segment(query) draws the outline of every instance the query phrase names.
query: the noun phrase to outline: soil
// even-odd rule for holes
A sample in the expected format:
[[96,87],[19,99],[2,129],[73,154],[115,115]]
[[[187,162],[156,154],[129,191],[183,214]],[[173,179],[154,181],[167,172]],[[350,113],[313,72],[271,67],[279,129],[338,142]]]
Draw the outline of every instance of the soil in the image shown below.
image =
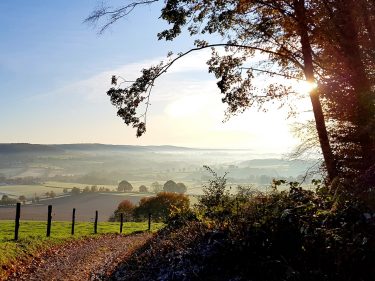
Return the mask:
[[40,281],[45,280],[67,280],[71,281],[78,280],[106,280],[116,269],[118,265],[132,255],[135,251],[141,247],[151,239],[152,234],[148,233],[140,233],[127,236],[116,234],[107,234],[80,240],[71,241],[59,246],[53,247],[48,250],[33,257],[29,260],[16,265],[12,268],[9,276],[7,280],[36,280]]

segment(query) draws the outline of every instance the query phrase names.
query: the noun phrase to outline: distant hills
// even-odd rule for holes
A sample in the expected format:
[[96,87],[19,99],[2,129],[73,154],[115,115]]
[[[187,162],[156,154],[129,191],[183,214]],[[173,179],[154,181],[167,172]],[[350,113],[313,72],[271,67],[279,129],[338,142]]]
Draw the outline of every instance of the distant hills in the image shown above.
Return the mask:
[[114,145],[94,143],[63,144],[55,144],[47,145],[41,144],[19,143],[0,143],[0,154],[25,153],[29,154],[40,153],[62,153],[70,151],[85,151],[89,152],[98,151],[108,151],[135,152],[162,152],[195,151],[230,151],[230,149],[206,149],[183,147],[168,145],[155,146],[155,145],[148,146],[128,145]]
[[47,153],[63,153],[64,151],[57,146],[49,145],[34,144],[24,143],[3,143],[1,144],[0,145],[0,154],[19,154],[24,153],[22,154]]

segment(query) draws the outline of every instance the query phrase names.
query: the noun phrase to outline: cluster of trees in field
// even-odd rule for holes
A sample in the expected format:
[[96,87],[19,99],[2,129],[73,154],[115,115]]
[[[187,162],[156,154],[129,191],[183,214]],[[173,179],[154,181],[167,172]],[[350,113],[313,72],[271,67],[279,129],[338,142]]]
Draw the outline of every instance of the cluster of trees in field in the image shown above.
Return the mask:
[[98,187],[97,185],[94,185],[90,186],[86,186],[83,188],[74,187],[69,190],[68,188],[64,188],[63,191],[63,193],[69,193],[72,195],[76,195],[85,193],[104,192],[110,192],[111,190],[110,188],[102,186]]
[[0,175],[0,184],[15,185],[35,185],[40,183],[41,181],[41,179],[37,177],[30,177],[32,176],[24,177],[12,178],[8,178],[4,176]]
[[133,204],[130,200],[123,200],[118,206],[113,215],[110,219],[110,221],[119,221],[122,213],[123,217],[126,221],[143,220],[148,217],[149,214],[151,214],[153,220],[160,221],[166,221],[171,215],[175,211],[185,211],[189,209],[189,200],[188,196],[180,193],[170,192],[160,192],[155,196],[149,197],[145,197],[141,199],[138,205]]
[[[139,186],[139,192],[150,192],[157,193],[162,191],[169,192],[185,193],[187,190],[187,188],[185,184],[181,182],[177,183],[172,180],[168,180],[168,181],[163,184],[165,185],[162,185],[156,181],[151,184],[150,188],[146,188],[148,187],[144,185]],[[125,180],[122,180],[118,185],[117,191],[121,192],[130,192],[134,189],[133,188],[132,184]]]

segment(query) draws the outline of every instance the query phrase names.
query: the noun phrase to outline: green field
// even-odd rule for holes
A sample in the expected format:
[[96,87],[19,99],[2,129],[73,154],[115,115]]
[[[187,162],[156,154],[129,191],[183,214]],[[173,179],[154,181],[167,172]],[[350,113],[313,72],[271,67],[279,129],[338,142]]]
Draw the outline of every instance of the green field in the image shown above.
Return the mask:
[[[93,232],[94,228],[93,223],[83,222],[76,222],[75,231],[75,236],[71,235],[71,222],[52,222],[51,235],[48,239],[46,236],[46,222],[30,221],[20,221],[19,237],[19,241],[14,241],[14,221],[0,221],[0,281],[4,273],[4,269],[14,261],[26,259],[39,251],[45,250],[52,246],[62,243],[71,239],[81,239],[88,236],[94,236]],[[147,222],[125,222],[123,228],[123,234],[129,234],[135,232],[147,230],[148,227]],[[119,222],[98,222],[98,235],[106,233],[119,233]],[[152,223],[151,231],[156,231],[164,226],[162,223]]]

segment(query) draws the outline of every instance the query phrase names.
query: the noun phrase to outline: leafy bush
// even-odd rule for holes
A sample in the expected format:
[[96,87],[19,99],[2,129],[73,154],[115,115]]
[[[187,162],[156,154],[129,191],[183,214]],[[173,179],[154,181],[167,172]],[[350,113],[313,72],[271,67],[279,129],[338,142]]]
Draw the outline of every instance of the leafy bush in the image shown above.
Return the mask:
[[143,219],[147,217],[150,212],[154,220],[159,220],[166,221],[174,209],[175,210],[179,210],[184,211],[189,209],[189,198],[183,194],[179,194],[166,192],[160,192],[156,196],[143,198],[140,201],[139,206],[136,207],[134,211],[135,216],[139,219]]
[[135,206],[131,201],[128,200],[124,200],[119,203],[119,204],[113,215],[110,219],[110,221],[120,221],[121,212],[123,215],[123,217],[125,221],[132,221],[134,216],[134,212]]
[[[375,250],[375,215],[362,203],[358,199],[342,194],[333,197],[325,187],[315,180],[316,191],[303,190],[297,182],[276,181],[272,183],[273,190],[270,194],[241,192],[236,195],[230,195],[226,187],[225,177],[219,177],[209,168],[214,177],[204,190],[204,194],[199,201],[199,210],[204,222],[208,223],[217,233],[224,233],[213,265],[209,266],[223,270],[222,276],[232,271],[241,280],[374,280],[375,274],[374,266]],[[288,190],[278,192],[278,187],[285,184],[289,186]],[[206,273],[202,272],[200,276],[210,276],[206,268]]]

